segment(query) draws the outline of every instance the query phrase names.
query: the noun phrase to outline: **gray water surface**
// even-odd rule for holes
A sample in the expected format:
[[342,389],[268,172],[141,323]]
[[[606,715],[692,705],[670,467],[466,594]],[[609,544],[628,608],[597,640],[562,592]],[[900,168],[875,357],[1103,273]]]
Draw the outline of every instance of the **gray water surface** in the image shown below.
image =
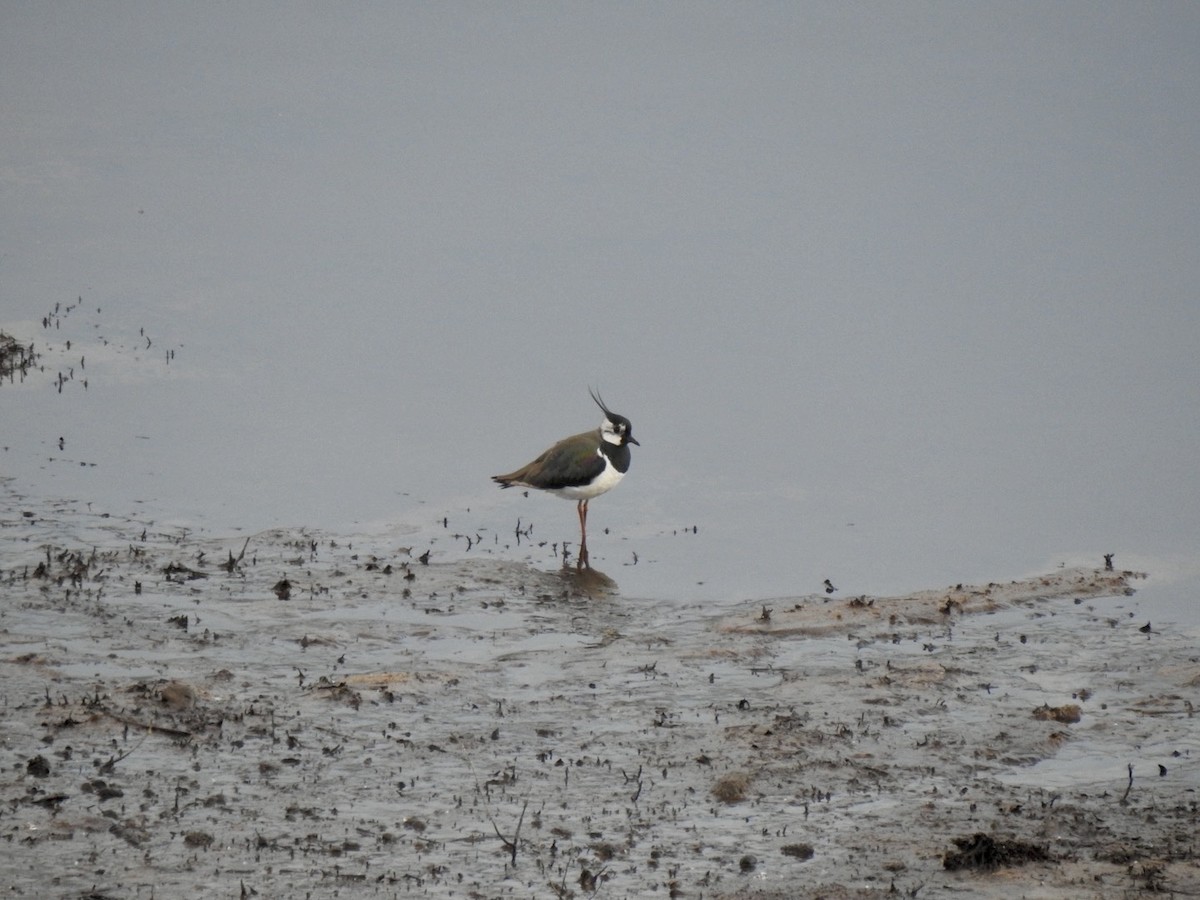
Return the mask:
[[[627,480],[591,506],[592,560],[629,595],[689,604],[812,592],[829,577],[843,596],[1005,578],[1103,559],[1152,574],[1140,594],[1151,614],[1197,621],[1200,407],[1198,209],[1200,9],[1190,4],[973,8],[805,6],[175,7],[135,4],[8,7],[0,39],[0,329],[36,346],[46,371],[0,386],[0,469],[29,497],[64,497],[226,536],[279,526],[368,531],[445,522],[447,553],[480,548],[554,568],[554,543],[575,540],[575,510],[554,498],[498,492],[487,477],[524,463],[554,440],[600,423],[586,389],[597,386],[642,442]],[[536,542],[515,546],[518,518]]]

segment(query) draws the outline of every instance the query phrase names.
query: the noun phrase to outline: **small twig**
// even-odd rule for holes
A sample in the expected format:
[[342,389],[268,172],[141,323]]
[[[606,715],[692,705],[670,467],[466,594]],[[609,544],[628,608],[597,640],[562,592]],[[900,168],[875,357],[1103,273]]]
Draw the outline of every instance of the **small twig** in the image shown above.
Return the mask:
[[491,819],[496,835],[511,852],[511,862],[515,868],[519,839],[519,835],[528,803],[527,799],[523,804],[521,812],[512,841],[509,841],[500,831],[493,818]]
[[234,558],[230,550],[227,562],[221,565],[227,572],[232,573],[237,566],[241,563],[249,543],[250,538],[249,535],[246,539],[242,549],[238,556]]
[[[463,757],[475,782],[477,792],[485,795],[485,803],[489,808],[487,815],[497,836],[502,842],[506,849],[510,851],[512,864],[515,868],[520,832],[528,803],[528,798],[524,801],[513,838],[510,842],[500,831],[490,810],[489,795],[485,787],[481,787],[471,757]],[[516,777],[515,766],[514,764],[512,780],[515,784]]]
[[1128,796],[1131,790],[1133,782],[1133,776],[1134,768],[1133,764],[1128,764],[1128,782],[1126,790],[1120,802],[1125,803]]
[[140,748],[149,735],[150,731],[148,727],[147,732],[137,744],[123,753],[117,756],[111,757],[99,768],[99,772],[105,774],[110,774],[114,769],[116,764],[128,757]]
[[[101,705],[92,709],[124,725],[144,730],[148,733],[157,733],[171,738],[190,740],[193,736],[192,732],[175,728],[148,723],[109,709]],[[121,761],[138,748],[134,747],[133,749],[110,760],[108,765]]]

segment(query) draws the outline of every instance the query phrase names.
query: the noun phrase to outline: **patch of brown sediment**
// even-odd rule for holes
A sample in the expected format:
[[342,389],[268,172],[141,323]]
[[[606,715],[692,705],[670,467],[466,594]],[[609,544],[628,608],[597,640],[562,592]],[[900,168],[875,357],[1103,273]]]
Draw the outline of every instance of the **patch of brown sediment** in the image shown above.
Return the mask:
[[744,772],[734,772],[723,776],[716,782],[711,791],[712,795],[722,802],[728,804],[735,804],[744,801],[752,777]]
[[825,885],[805,891],[798,891],[794,888],[782,890],[761,887],[754,885],[744,887],[734,892],[721,894],[716,900],[817,900],[871,900],[885,895],[885,889],[859,889],[849,888],[839,885]]
[[1067,704],[1062,706],[1052,707],[1046,704],[1033,710],[1033,717],[1038,720],[1059,722],[1065,724],[1071,724],[1078,723],[1081,718],[1081,707],[1076,704]]
[[921,591],[894,597],[873,597],[865,595],[836,600],[823,595],[779,599],[765,603],[755,601],[750,611],[725,619],[719,627],[726,633],[751,633],[783,637],[795,635],[817,636],[841,633],[863,628],[878,628],[881,634],[898,627],[941,623],[960,615],[989,612],[1013,606],[1069,597],[1077,600],[1134,593],[1129,582],[1145,577],[1144,573],[1076,568],[1022,580],[974,586],[958,585],[946,589]]
[[1183,687],[1200,687],[1200,664],[1191,664],[1184,666],[1169,666],[1161,669],[1160,674],[1166,679]]
[[407,683],[414,680],[423,681],[427,680],[430,676],[411,672],[374,672],[372,673],[350,674],[342,679],[346,684],[362,688],[384,688],[399,684]]

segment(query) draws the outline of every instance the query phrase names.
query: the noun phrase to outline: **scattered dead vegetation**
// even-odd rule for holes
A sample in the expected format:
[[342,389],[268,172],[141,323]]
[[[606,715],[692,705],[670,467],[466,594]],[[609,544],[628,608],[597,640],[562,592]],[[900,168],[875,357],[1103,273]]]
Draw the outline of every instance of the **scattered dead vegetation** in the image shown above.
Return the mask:
[[944,868],[951,871],[966,869],[992,870],[997,868],[1021,865],[1033,862],[1047,862],[1052,860],[1045,847],[1018,840],[998,839],[984,833],[976,833],[968,837],[954,838],[952,842],[959,849],[946,853],[943,862]]
[[0,385],[6,380],[13,382],[17,380],[24,381],[29,370],[38,364],[38,355],[33,344],[26,345],[19,342],[12,336],[0,331]]

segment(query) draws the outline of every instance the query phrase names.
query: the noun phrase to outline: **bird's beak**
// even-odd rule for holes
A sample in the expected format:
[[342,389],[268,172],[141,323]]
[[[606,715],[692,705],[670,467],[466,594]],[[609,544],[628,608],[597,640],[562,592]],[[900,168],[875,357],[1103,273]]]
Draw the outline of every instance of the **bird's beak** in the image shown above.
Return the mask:
[[640,442],[630,435],[626,437],[627,443],[631,443],[640,446]]

